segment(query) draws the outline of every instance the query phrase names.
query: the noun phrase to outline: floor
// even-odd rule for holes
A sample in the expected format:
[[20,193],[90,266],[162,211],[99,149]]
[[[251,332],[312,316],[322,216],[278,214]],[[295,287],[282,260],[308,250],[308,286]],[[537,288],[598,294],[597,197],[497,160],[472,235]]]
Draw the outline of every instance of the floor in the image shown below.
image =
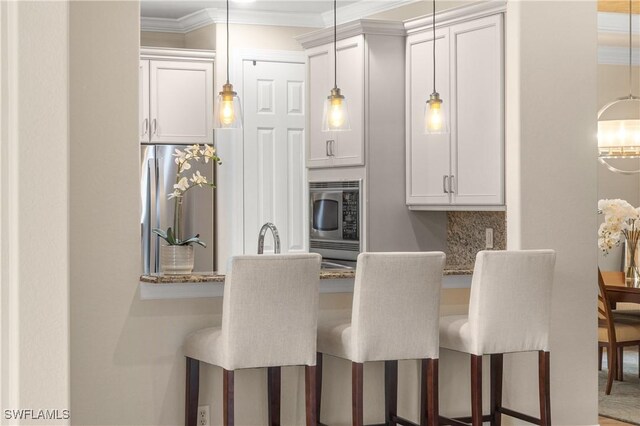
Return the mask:
[[600,426],[616,425],[620,426],[625,425],[633,426],[631,424],[622,422],[615,420],[603,417],[599,417],[599,422]]

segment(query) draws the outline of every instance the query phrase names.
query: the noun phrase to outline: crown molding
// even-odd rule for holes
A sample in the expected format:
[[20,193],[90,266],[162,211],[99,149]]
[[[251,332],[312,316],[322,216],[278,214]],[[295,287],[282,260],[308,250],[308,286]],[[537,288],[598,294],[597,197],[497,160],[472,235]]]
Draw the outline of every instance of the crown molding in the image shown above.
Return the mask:
[[141,59],[170,59],[175,60],[176,58],[180,58],[184,60],[211,61],[215,59],[215,51],[210,50],[192,49],[174,49],[142,46],[140,49],[140,55]]
[[[481,2],[468,5],[464,5],[451,9],[436,13],[436,27],[445,26],[458,22],[475,19],[499,13],[506,12],[507,0],[486,0]],[[433,22],[433,13],[425,16],[414,18],[404,21],[404,26],[408,34],[416,33],[431,30]]]
[[[598,64],[605,65],[621,65],[628,66],[629,62],[629,52],[628,47],[616,47],[604,46],[598,48]],[[632,51],[632,66],[640,66],[640,49],[634,48]]]
[[[360,0],[360,1],[346,6],[338,7],[337,12],[337,23],[340,24],[349,22],[378,13],[380,13],[406,5],[418,2],[424,0]],[[321,14],[323,22],[325,27],[333,26],[333,10],[330,10]]]
[[[362,34],[369,34],[395,36],[405,36],[404,25],[400,22],[378,20],[362,19],[338,25],[336,31],[336,38],[339,40]],[[334,38],[333,28],[331,27],[294,37],[305,49],[333,42]]]
[[[598,32],[611,33],[620,33],[629,34],[629,18],[628,14],[604,12],[598,12]],[[632,16],[632,34],[640,34],[640,15],[636,14]]]

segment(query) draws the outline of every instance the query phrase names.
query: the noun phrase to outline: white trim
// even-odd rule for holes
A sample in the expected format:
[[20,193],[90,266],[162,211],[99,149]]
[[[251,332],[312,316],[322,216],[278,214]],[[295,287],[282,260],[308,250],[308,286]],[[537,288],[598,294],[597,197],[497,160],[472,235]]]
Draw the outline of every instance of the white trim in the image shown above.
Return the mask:
[[506,205],[459,205],[447,204],[445,205],[407,205],[408,209],[412,211],[506,211]]
[[[621,65],[628,66],[629,62],[629,51],[628,47],[620,47],[602,46],[598,48],[598,64],[607,65]],[[634,48],[632,51],[632,66],[640,66],[640,48]]]
[[2,93],[0,104],[0,232],[3,237],[0,242],[0,317],[0,405],[7,407],[19,407],[20,364],[19,325],[19,289],[17,249],[19,241],[17,221],[19,221],[17,183],[19,178],[17,167],[11,165],[18,165],[18,103],[18,32],[18,6],[13,2],[1,2],[0,7],[0,50],[4,59],[1,63],[0,78],[0,93]]
[[[597,17],[598,25],[598,32],[607,33],[619,33],[628,34],[629,30],[629,19],[628,14],[604,12],[599,12]],[[634,14],[632,18],[632,34],[640,34],[640,15]]]
[[[500,13],[506,12],[506,0],[485,0],[481,2],[469,5],[465,5],[444,11],[436,14],[436,27],[448,26],[454,23],[462,22]],[[414,18],[404,21],[404,24],[407,34],[417,33],[430,30],[433,20],[433,15],[430,14],[425,16]]]
[[[338,25],[337,30],[337,40],[341,40],[363,34],[387,35],[392,36],[405,36],[404,25],[400,22],[379,20],[362,19],[343,24]],[[306,49],[326,44],[332,42],[334,37],[333,28],[324,29],[305,34],[295,37],[298,42]]]
[[209,50],[181,49],[174,49],[150,47],[140,47],[140,59],[166,59],[175,60],[178,58],[191,61],[199,61],[204,60],[208,62],[213,61],[216,55],[215,51]]
[[[389,0],[385,1],[375,0],[362,0],[346,6],[338,7],[337,12],[338,24],[345,23],[378,13],[380,13],[406,5],[418,2],[423,0]],[[330,10],[321,14],[325,26],[328,27],[333,26],[333,10]]]

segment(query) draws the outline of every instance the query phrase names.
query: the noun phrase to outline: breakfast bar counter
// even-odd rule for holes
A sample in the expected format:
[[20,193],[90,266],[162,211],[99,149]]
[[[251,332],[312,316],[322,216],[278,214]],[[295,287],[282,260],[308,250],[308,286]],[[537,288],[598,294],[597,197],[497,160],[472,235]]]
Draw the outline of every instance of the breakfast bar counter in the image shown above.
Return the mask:
[[[140,276],[140,298],[144,300],[213,297],[221,297],[223,293],[225,275],[217,272],[204,272],[185,275],[152,274]],[[355,276],[355,269],[322,269],[320,273],[320,293],[352,293]],[[473,266],[444,266],[443,288],[469,288],[471,283],[471,276],[473,272]]]

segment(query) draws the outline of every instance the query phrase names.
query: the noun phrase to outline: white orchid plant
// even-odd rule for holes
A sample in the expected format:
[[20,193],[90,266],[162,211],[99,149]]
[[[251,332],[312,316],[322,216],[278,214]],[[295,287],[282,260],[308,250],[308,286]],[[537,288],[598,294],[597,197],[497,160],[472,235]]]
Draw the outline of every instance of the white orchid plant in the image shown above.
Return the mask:
[[598,202],[598,213],[605,215],[605,221],[601,225],[598,232],[598,244],[601,250],[606,254],[626,239],[628,249],[629,259],[629,263],[627,267],[627,276],[631,273],[637,276],[638,274],[637,266],[635,261],[637,245],[640,240],[640,208],[635,208],[626,201],[618,199],[603,199]]
[[187,245],[196,244],[206,247],[206,243],[200,240],[199,234],[183,239],[180,225],[182,214],[183,201],[186,193],[193,188],[200,187],[215,188],[215,184],[211,182],[197,170],[189,176],[187,172],[192,169],[192,163],[203,163],[207,164],[211,161],[221,165],[222,163],[220,159],[216,154],[215,148],[206,144],[202,146],[196,144],[187,147],[183,150],[176,149],[174,155],[177,168],[175,184],[173,186],[174,191],[168,195],[168,199],[174,199],[174,210],[173,227],[168,227],[167,231],[157,228],[152,231],[162,238],[170,245]]

